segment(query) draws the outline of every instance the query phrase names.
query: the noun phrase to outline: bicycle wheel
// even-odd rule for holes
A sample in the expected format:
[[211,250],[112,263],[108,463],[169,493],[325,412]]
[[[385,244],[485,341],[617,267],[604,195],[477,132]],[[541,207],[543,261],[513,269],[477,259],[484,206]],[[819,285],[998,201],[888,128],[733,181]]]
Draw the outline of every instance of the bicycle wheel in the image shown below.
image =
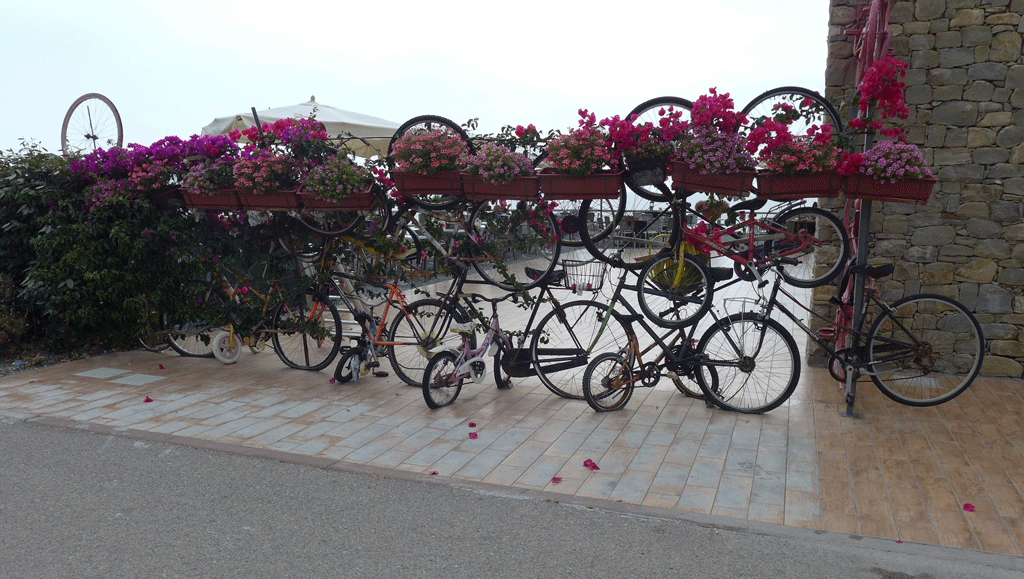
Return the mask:
[[[423,379],[423,373],[428,362],[435,355],[429,351],[447,343],[458,343],[461,338],[448,332],[452,322],[463,323],[469,319],[451,305],[435,299],[422,299],[410,304],[396,314],[388,331],[387,355],[396,374],[401,380],[412,386],[421,386]],[[476,347],[476,334],[469,336],[472,349]]]
[[334,378],[336,383],[343,384],[358,379],[361,364],[359,348],[352,348],[346,347],[341,350],[338,363],[335,368],[334,373]]
[[424,378],[421,385],[424,399],[429,408],[435,409],[452,404],[460,394],[464,378],[459,376],[459,371],[457,363],[457,355],[450,351],[444,351],[433,356],[425,367]]
[[682,262],[675,253],[663,255],[651,261],[641,273],[637,284],[638,300],[641,309],[648,319],[662,327],[675,328],[687,326],[697,322],[711,308],[713,296],[713,283],[707,266],[699,259],[693,255],[684,253]]
[[[534,202],[520,201],[512,205],[503,205],[497,202],[484,201],[475,206],[471,214],[469,222],[471,234],[481,239],[488,251],[502,251],[490,260],[472,262],[475,270],[487,282],[509,291],[515,291],[534,288],[555,266],[560,252],[557,222],[545,207]],[[543,273],[535,278],[526,272],[528,268]]]
[[389,220],[389,210],[381,187],[374,185],[374,201],[370,209],[349,211],[321,211],[304,209],[296,215],[301,224],[314,233],[330,238],[345,235],[351,235],[368,242]]
[[[582,244],[593,257],[618,268],[633,270],[640,270],[651,261],[653,257],[674,246],[679,237],[681,216],[675,205],[662,204],[649,211],[637,212],[629,218],[610,222],[611,229],[603,233],[603,237],[591,237],[591,228],[580,227],[580,235]],[[580,211],[580,219],[587,221],[599,219],[600,215],[590,216],[591,200],[583,200]],[[606,228],[610,225],[606,223],[601,226]]]
[[619,314],[613,311],[609,318],[608,305],[588,300],[582,300],[561,305],[545,315],[538,324],[531,340],[530,351],[533,365],[541,382],[553,393],[564,398],[583,400],[583,376],[590,360],[599,353],[624,351],[635,338],[632,327],[626,323]]
[[225,364],[232,364],[236,362],[240,356],[242,343],[241,338],[232,332],[226,331],[221,331],[214,337],[212,345],[214,357]]
[[[656,127],[660,127],[660,121],[668,114],[672,112],[682,112],[681,120],[688,120],[692,104],[689,100],[677,97],[665,96],[648,100],[634,108],[629,114],[629,118],[633,115],[637,115],[635,123],[639,125],[646,123],[651,123]],[[650,182],[634,171],[627,170],[624,174],[624,182],[630,191],[643,198],[652,201],[666,201],[672,198],[671,177],[666,174],[663,182]]]
[[[800,260],[799,265],[782,265],[780,272],[784,280],[793,287],[808,288],[818,287],[834,281],[850,257],[850,243],[848,235],[841,221],[831,213],[823,209],[811,207],[800,207],[785,212],[775,219],[766,223],[770,228],[764,232],[770,236],[784,231],[785,238],[766,241],[764,245],[764,260],[776,255]],[[779,231],[773,231],[771,227],[777,227]]]
[[120,115],[110,99],[98,93],[88,93],[75,100],[68,110],[62,122],[61,135],[61,145],[64,156],[82,152],[90,152],[98,148],[121,147],[123,142],[123,130]]
[[497,389],[511,389],[513,385],[512,382],[511,377],[503,374],[502,367],[502,359],[511,354],[503,345],[495,352],[493,359],[493,375]]
[[141,346],[146,350],[152,352],[161,352],[170,347],[167,329],[167,319],[165,314],[161,311],[156,311],[144,306],[141,316],[137,337]]
[[839,135],[844,128],[839,113],[828,100],[816,92],[805,88],[792,86],[784,86],[769,90],[756,97],[741,110],[742,114],[746,115],[751,128],[758,126],[768,119],[789,123],[789,132],[795,136],[804,135],[810,127],[816,125],[820,127],[827,124],[831,126],[833,135]]
[[599,412],[605,412],[622,409],[631,397],[633,390],[634,373],[627,360],[622,354],[615,352],[606,352],[594,358],[588,365],[583,377],[583,395],[589,406]]
[[975,317],[959,302],[941,295],[919,294],[906,297],[894,303],[875,320],[870,329],[865,346],[869,362],[868,368],[873,382],[886,396],[899,403],[916,407],[937,405],[951,400],[968,388],[978,374],[984,357],[985,342],[981,328]]
[[172,349],[182,356],[213,358],[212,339],[225,324],[209,320],[223,311],[223,305],[219,297],[208,283],[197,281],[182,283],[178,308],[174,308],[167,314],[166,327],[168,343]]
[[292,297],[278,305],[274,312],[271,323],[274,348],[282,362],[290,367],[303,370],[318,371],[330,365],[338,354],[342,339],[342,328],[340,314],[326,293],[309,292]]
[[588,234],[592,240],[599,241],[611,234],[622,218],[625,208],[627,195],[626,188],[621,188],[619,197],[612,199],[574,200],[559,200],[553,214],[559,224],[559,234],[562,247],[582,247],[583,243],[580,229],[584,226],[588,228]]
[[[433,115],[421,115],[408,120],[397,129],[390,140],[388,148],[387,161],[390,170],[395,170],[395,163],[392,155],[395,144],[402,136],[420,131],[431,131],[439,129],[451,131],[466,143],[470,155],[474,154],[476,150],[475,144],[466,131],[459,125],[444,117]],[[452,207],[460,201],[459,197],[451,195],[432,195],[428,196],[407,196],[408,201],[413,204],[428,209],[442,209]]]
[[701,367],[697,374],[698,384],[709,399],[722,408],[744,413],[763,413],[778,407],[791,396],[797,385],[801,367],[799,350],[793,337],[779,322],[752,312],[742,312],[720,320],[705,332],[695,349],[702,354]]

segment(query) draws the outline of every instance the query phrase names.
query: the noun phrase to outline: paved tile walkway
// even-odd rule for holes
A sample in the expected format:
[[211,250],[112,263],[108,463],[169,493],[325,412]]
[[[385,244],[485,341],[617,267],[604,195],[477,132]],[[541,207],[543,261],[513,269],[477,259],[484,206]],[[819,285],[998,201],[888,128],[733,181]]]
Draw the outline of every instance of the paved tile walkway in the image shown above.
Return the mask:
[[[980,379],[963,395],[940,408],[908,409],[887,400],[867,381],[861,386],[857,406],[862,419],[841,418],[842,393],[824,370],[805,368],[797,392],[786,405],[759,417],[708,409],[703,402],[682,396],[667,380],[655,388],[637,391],[625,410],[598,415],[583,402],[553,397],[535,378],[518,381],[512,390],[498,391],[491,381],[466,386],[456,404],[433,412],[425,406],[420,390],[401,384],[397,378],[368,378],[344,385],[330,383],[330,372],[310,373],[287,369],[270,350],[259,354],[244,352],[237,364],[138,351],[106,355],[0,378],[0,409],[117,428],[128,428],[390,469],[546,491],[583,498],[897,540],[1020,555],[1024,546],[1024,404],[1019,380]],[[601,470],[586,469],[586,460],[593,460]]]

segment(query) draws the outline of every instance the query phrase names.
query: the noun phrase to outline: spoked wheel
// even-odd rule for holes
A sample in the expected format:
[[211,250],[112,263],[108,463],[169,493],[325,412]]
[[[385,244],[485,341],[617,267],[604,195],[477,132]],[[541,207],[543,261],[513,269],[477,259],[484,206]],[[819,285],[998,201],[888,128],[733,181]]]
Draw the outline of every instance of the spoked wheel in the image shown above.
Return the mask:
[[61,145],[64,156],[76,153],[87,153],[99,148],[121,147],[123,142],[123,131],[120,115],[110,99],[98,93],[88,93],[76,99],[67,112],[62,123],[61,136]]
[[684,253],[681,261],[678,254],[667,253],[650,262],[640,275],[637,287],[639,305],[648,319],[663,327],[676,328],[690,325],[699,321],[712,305],[713,293],[713,282],[707,266],[693,255]]
[[[613,223],[613,230],[604,232],[602,237],[597,238],[591,237],[591,228],[580,228],[580,234],[583,245],[593,257],[618,268],[637,270],[641,269],[657,256],[674,246],[680,234],[680,215],[676,206],[665,203],[656,203],[652,211],[636,214]],[[584,200],[580,209],[581,220],[596,221],[603,218],[599,214],[590,216],[591,200]]]
[[634,373],[631,367],[631,362],[620,353],[607,352],[594,358],[587,367],[583,379],[583,393],[586,401],[596,412],[607,412],[623,408],[632,396],[634,381]]
[[372,239],[372,235],[381,230],[389,220],[389,210],[381,187],[374,185],[374,201],[372,207],[366,210],[344,211],[327,211],[303,209],[298,215],[299,221],[312,232],[329,238],[344,235],[351,235],[363,239]]
[[455,353],[448,351],[443,351],[431,358],[426,367],[422,387],[424,399],[429,408],[435,409],[452,404],[460,394],[464,379],[459,377],[459,369],[456,363],[457,357]]
[[968,388],[978,374],[984,357],[985,342],[980,325],[974,316],[960,303],[941,295],[920,294],[910,296],[896,302],[874,321],[865,345],[868,357],[871,379],[885,395],[899,403],[911,406],[933,406],[951,400]]
[[347,383],[359,378],[360,366],[361,364],[359,348],[344,348],[340,353],[339,360],[334,372],[334,378],[337,383]]
[[[455,307],[439,300],[431,299],[423,299],[410,304],[396,314],[388,332],[387,354],[391,362],[392,367],[398,377],[409,385],[418,386],[422,385],[424,369],[434,354],[430,351],[446,343],[457,343],[460,339],[448,330],[452,323],[464,323],[469,319],[457,311]],[[471,348],[476,348],[476,335],[469,335]]]
[[[622,218],[625,209],[627,197],[627,191],[624,185],[620,190],[619,197],[611,199],[575,200],[558,200],[553,213],[559,224],[560,241],[563,247],[583,247],[581,228],[586,227],[592,240],[599,241],[610,235]],[[586,203],[586,211],[582,210]]]
[[[781,266],[781,275],[786,282],[794,287],[813,288],[828,284],[837,277],[848,260],[850,252],[850,241],[842,222],[828,211],[812,207],[801,207],[787,211],[767,223],[777,227],[779,231],[762,231],[766,236],[774,238],[764,243],[765,258],[775,255],[799,260],[798,264]],[[792,237],[782,237],[787,234]]]
[[[474,142],[463,128],[454,122],[444,117],[433,115],[421,115],[407,121],[396,130],[389,144],[387,160],[390,169],[394,171],[396,167],[393,154],[396,143],[403,136],[439,130],[449,131],[466,143],[470,155],[477,151]],[[408,197],[409,201],[418,206],[429,209],[442,209],[451,207],[459,202],[461,191],[461,184],[457,189],[452,186],[450,194],[446,194],[415,196]]]
[[223,363],[228,364],[232,364],[236,362],[240,356],[242,343],[241,339],[235,334],[229,331],[222,331],[215,336],[212,344],[214,357]]
[[[474,261],[473,266],[483,279],[505,290],[529,289],[537,285],[556,265],[560,252],[560,243],[557,232],[558,225],[553,215],[543,203],[520,201],[504,204],[486,201],[478,204],[472,212],[469,223],[471,233],[484,241],[489,250],[503,252],[486,261]],[[527,273],[527,269],[539,271],[543,274],[536,278]]]
[[[180,297],[179,307],[170,311],[166,317],[166,328],[168,343],[172,349],[182,356],[211,358],[215,355],[212,350],[212,339],[224,327],[223,323],[210,321],[213,313],[223,311],[220,298],[209,283],[198,281],[189,281],[180,286]],[[180,304],[187,304],[186,308]]]
[[839,135],[842,131],[843,125],[838,112],[828,100],[816,92],[802,87],[785,86],[766,91],[747,104],[741,112],[748,117],[750,129],[760,126],[766,119],[787,123],[791,134],[795,136],[806,135],[807,130],[814,125],[820,127],[827,124],[831,126],[833,135]]
[[708,398],[721,408],[746,413],[764,413],[784,403],[795,390],[800,375],[800,354],[793,337],[780,323],[752,312],[743,312],[722,319],[706,331],[695,349],[704,356],[697,374],[698,383]]
[[274,312],[272,320],[273,335],[272,339],[275,350],[280,358],[287,366],[301,370],[319,371],[330,365],[338,354],[342,339],[342,330],[340,314],[327,295],[315,291],[295,296],[280,304]]
[[[678,97],[667,96],[651,99],[637,106],[630,112],[630,116],[637,115],[636,124],[652,123],[656,127],[660,127],[660,121],[668,115],[675,113],[681,113],[680,120],[688,120],[692,106],[690,101]],[[646,171],[633,171],[628,167],[623,179],[630,191],[645,199],[653,201],[665,201],[671,198],[671,178],[666,174],[659,180],[657,174]]]

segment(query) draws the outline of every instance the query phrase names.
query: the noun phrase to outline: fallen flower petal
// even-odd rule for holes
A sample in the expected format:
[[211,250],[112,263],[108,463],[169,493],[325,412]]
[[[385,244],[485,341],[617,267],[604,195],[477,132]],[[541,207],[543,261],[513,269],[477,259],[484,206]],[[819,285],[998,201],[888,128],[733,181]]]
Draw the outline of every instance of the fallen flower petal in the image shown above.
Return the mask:
[[440,473],[437,471],[431,471],[430,470],[429,475],[437,475]]
[[478,438],[478,434],[476,432],[472,432],[468,435],[470,439],[476,439]]
[[556,476],[551,479],[551,483],[556,484],[560,483],[562,480],[562,478]]
[[470,422],[469,424],[468,422],[468,427],[473,428],[474,428],[477,426],[475,422]]
[[593,471],[600,470],[600,469],[596,463],[592,460],[590,459],[586,459],[588,460],[584,461],[583,465]]
[[964,511],[969,512],[973,512],[975,511],[975,507],[973,504],[969,503],[965,503],[963,507]]
[[896,540],[896,543],[900,543],[900,544],[904,542],[901,540]]
[[166,368],[161,364],[158,364],[158,368],[162,370]]
[[333,377],[329,379],[329,383],[334,384],[338,381]]
[[150,403],[154,401],[148,396],[147,395],[143,402],[146,403]]

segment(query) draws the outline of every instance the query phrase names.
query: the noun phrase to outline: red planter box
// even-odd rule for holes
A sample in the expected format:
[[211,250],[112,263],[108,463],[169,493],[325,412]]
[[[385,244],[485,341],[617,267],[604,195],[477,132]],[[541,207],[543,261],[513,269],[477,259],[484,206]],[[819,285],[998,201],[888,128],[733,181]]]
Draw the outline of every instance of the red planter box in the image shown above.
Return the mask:
[[460,173],[453,171],[447,171],[431,175],[422,175],[413,173],[393,172],[391,175],[397,189],[403,194],[409,196],[452,195],[462,195],[462,187]]
[[622,172],[602,171],[585,177],[578,177],[556,173],[541,173],[537,177],[541,191],[546,199],[561,200],[596,199],[613,199],[619,197],[622,184]]
[[261,194],[239,191],[238,196],[242,208],[246,210],[258,210],[262,211],[275,210],[293,210],[301,207],[298,195],[297,190],[282,190],[269,193]]
[[804,175],[782,175],[770,173],[758,173],[757,178],[757,197],[779,201],[808,198],[832,198],[838,196],[843,184],[843,177],[834,172],[822,172]]
[[476,200],[535,200],[539,198],[539,183],[537,177],[521,177],[508,184],[497,184],[486,181],[479,175],[462,173],[461,178],[463,193],[467,199]]
[[844,192],[847,198],[879,200],[889,202],[914,203],[923,204],[927,202],[934,186],[939,181],[934,178],[899,180],[894,183],[878,183],[871,176],[860,174],[853,174],[846,177],[844,185]]
[[703,174],[692,168],[689,164],[673,160],[670,164],[673,189],[683,189],[687,191],[719,193],[729,195],[744,195],[752,191],[754,179],[758,175],[753,171],[741,171],[736,173],[714,174]]
[[241,207],[237,193],[234,189],[223,189],[212,195],[192,193],[186,191],[182,191],[182,197],[187,208],[194,209],[221,211],[238,211]]

